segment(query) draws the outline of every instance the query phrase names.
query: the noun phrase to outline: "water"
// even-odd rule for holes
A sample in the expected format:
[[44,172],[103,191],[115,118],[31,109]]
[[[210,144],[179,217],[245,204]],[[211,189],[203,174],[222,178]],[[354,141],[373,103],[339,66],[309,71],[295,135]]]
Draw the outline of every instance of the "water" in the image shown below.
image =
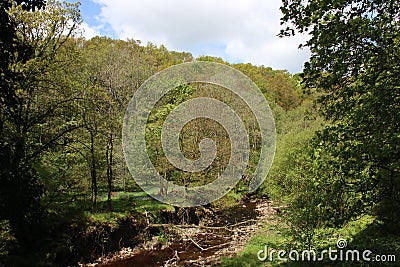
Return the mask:
[[192,261],[198,260],[199,258],[206,259],[215,255],[216,252],[229,245],[230,244],[226,244],[232,234],[233,233],[222,226],[227,226],[250,220],[256,218],[258,214],[255,209],[257,207],[255,202],[248,201],[243,204],[229,209],[220,214],[217,214],[215,223],[211,226],[216,227],[221,227],[216,229],[202,229],[195,237],[191,236],[194,242],[189,239],[178,240],[174,242],[168,247],[160,250],[142,251],[127,259],[97,266],[106,267],[153,267],[164,266],[165,262],[173,258],[179,257],[179,266],[186,266]]

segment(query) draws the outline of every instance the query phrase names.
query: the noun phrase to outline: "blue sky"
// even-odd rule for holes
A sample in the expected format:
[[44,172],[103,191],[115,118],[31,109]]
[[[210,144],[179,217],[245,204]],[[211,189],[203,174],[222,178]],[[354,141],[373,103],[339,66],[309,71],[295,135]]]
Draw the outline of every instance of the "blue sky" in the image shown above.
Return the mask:
[[194,56],[207,55],[221,57],[225,60],[232,63],[249,63],[271,67],[275,69],[286,69],[292,73],[300,72],[304,63],[309,58],[309,51],[297,49],[299,43],[304,43],[307,37],[302,35],[283,39],[276,36],[281,28],[279,19],[281,15],[279,9],[282,0],[234,0],[226,1],[204,0],[82,0],[80,8],[84,22],[82,27],[85,31],[84,36],[90,38],[96,35],[101,35],[119,39],[132,39],[141,40],[144,44],[151,42],[157,45],[163,44],[170,50],[191,52]]
[[87,23],[90,25],[94,25],[98,24],[96,17],[97,16],[100,14],[101,10],[101,5],[93,2],[91,1],[83,1],[80,7],[81,9],[81,14],[83,17],[86,23]]

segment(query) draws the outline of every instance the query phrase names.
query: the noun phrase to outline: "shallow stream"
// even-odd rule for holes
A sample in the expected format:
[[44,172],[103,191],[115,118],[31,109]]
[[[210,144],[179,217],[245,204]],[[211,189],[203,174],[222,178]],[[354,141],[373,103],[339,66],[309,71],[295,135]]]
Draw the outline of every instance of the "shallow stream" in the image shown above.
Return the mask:
[[217,212],[215,223],[206,225],[210,228],[203,229],[193,236],[192,234],[188,238],[184,238],[172,242],[168,247],[156,250],[150,250],[141,251],[129,258],[97,266],[106,267],[156,267],[163,266],[169,261],[175,261],[180,266],[194,266],[190,263],[201,262],[201,259],[206,259],[210,257],[216,256],[215,253],[219,252],[225,247],[231,245],[227,242],[233,234],[232,229],[228,226],[236,225],[245,222],[255,220],[258,215],[256,208],[256,202],[251,200],[247,200],[240,205],[230,208],[219,214]]

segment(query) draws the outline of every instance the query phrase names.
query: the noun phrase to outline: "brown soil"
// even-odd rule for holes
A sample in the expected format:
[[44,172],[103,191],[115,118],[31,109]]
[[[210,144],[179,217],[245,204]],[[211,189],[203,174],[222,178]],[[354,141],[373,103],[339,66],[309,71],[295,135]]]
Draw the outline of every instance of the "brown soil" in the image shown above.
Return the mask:
[[139,266],[144,267],[163,266],[167,267],[172,266],[213,266],[219,264],[222,257],[228,257],[236,255],[239,251],[243,250],[250,238],[256,231],[262,227],[265,221],[274,220],[278,209],[273,207],[271,202],[264,199],[260,200],[248,198],[238,206],[222,211],[215,212],[203,207],[201,219],[197,224],[178,224],[174,223],[162,224],[149,224],[147,227],[162,228],[169,242],[162,242],[156,237],[134,248],[123,248],[119,251],[97,259],[95,263],[82,265],[80,266],[114,267],[118,267]]

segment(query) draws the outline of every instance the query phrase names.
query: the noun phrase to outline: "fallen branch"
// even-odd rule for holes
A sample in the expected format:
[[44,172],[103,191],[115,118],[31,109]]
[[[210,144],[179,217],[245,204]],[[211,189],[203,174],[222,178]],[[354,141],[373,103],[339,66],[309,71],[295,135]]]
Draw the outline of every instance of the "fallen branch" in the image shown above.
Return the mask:
[[182,224],[184,225],[166,224],[148,224],[148,227],[162,227],[177,228],[175,227],[184,228],[193,228],[206,229],[210,229],[215,230],[222,229],[230,231],[236,231],[231,229],[232,228],[237,227],[237,226],[253,222],[258,222],[258,220],[252,219],[249,220],[245,221],[234,224],[229,225],[225,226],[213,226],[195,225],[192,224],[190,225]]
[[175,249],[174,256],[172,258],[166,261],[164,266],[166,267],[170,265],[170,263],[172,267],[172,264],[174,261],[179,262],[180,260],[179,256],[177,251]]
[[201,251],[208,250],[202,247],[196,242],[188,235],[185,235],[190,241],[200,249],[203,250]]
[[231,241],[221,244],[209,247],[203,250],[209,250],[222,247],[223,247],[228,245],[232,242]]

